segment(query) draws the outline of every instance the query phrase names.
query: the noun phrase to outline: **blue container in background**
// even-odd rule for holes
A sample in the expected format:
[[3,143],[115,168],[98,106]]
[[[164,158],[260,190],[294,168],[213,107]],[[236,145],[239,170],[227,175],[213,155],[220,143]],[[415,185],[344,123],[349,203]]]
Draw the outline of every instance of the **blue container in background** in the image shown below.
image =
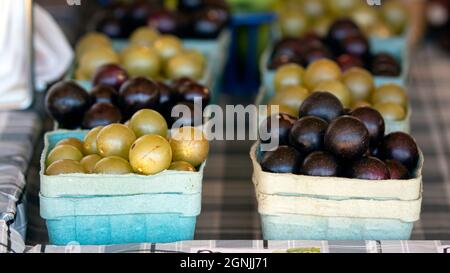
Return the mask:
[[[258,69],[259,58],[258,45],[260,28],[265,25],[269,25],[276,20],[276,14],[268,12],[266,13],[237,13],[232,15],[230,26],[232,35],[230,50],[224,78],[223,90],[229,93],[234,94],[238,93],[248,95],[248,94],[257,92],[260,84],[260,79]],[[240,31],[246,31],[245,39],[244,43],[246,44],[245,51],[242,56],[239,51],[240,50],[239,45]]]

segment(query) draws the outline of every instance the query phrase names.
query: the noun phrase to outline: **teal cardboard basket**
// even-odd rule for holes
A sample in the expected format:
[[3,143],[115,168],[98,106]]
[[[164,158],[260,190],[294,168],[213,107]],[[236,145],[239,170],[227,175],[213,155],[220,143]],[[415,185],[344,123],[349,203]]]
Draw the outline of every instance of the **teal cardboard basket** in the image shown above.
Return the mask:
[[195,230],[196,218],[201,212],[201,187],[205,162],[200,168],[198,172],[187,172],[167,171],[151,176],[147,176],[135,174],[121,175],[77,174],[69,174],[54,176],[45,175],[45,160],[48,153],[59,140],[71,137],[83,139],[87,131],[69,131],[61,130],[45,134],[45,145],[41,160],[41,178],[40,211],[41,215],[46,221],[51,244],[62,245],[75,242],[84,245],[100,245],[138,243],[146,242],[153,243],[164,243],[185,240],[193,240]]
[[47,198],[41,195],[40,197],[41,217],[46,220],[50,243],[56,245],[64,245],[75,242],[84,245],[102,245],[136,243],[166,243],[185,240],[193,240],[195,231],[196,217],[200,214],[201,200],[201,193],[189,195],[177,194],[152,194],[123,196],[64,198]]

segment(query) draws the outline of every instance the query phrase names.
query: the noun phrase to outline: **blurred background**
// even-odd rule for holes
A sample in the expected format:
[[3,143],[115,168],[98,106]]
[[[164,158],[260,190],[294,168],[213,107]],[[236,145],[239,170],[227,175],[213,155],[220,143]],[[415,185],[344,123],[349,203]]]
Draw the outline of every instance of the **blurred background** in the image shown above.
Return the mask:
[[[425,41],[430,41],[439,45],[441,49],[449,50],[449,30],[448,0],[383,1],[383,6],[369,6],[366,1],[334,1],[337,3],[319,0],[261,0],[257,1],[245,0],[228,0],[226,1],[207,1],[219,11],[223,9],[228,17],[224,18],[231,30],[233,39],[228,56],[228,65],[224,75],[224,90],[240,95],[248,95],[255,94],[259,87],[259,64],[260,56],[273,39],[274,32],[286,36],[303,36],[308,33],[325,34],[334,19],[345,17],[354,20],[368,37],[378,37],[382,38],[403,36],[412,48]],[[79,38],[88,31],[96,31],[104,32],[112,38],[126,38],[139,26],[148,25],[159,26],[161,32],[175,34],[180,37],[195,36],[188,34],[188,30],[182,28],[188,25],[190,16],[204,16],[209,11],[194,12],[183,10],[177,10],[177,0],[157,1],[83,1],[69,5],[70,1],[46,0],[35,0],[53,15],[63,29],[73,46]],[[130,22],[125,13],[135,16],[132,26],[124,26],[122,19]],[[219,33],[221,21],[212,18],[217,25],[215,31]],[[388,2],[403,2],[402,10],[396,5]],[[151,3],[147,10],[141,2]],[[156,8],[160,11],[155,14],[149,15]],[[273,31],[275,25],[281,26],[277,31]],[[192,0],[192,5],[198,5],[197,1]],[[279,24],[273,23],[279,18]],[[409,13],[404,15],[403,10]]]

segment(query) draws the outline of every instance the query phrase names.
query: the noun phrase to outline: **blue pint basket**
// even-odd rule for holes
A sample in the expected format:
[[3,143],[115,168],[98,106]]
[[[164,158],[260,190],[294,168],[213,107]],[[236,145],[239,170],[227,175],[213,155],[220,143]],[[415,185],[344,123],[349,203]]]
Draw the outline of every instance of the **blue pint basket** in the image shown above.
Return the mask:
[[73,137],[82,140],[88,131],[73,131],[60,130],[45,134],[45,145],[41,160],[41,172],[40,215],[46,222],[51,244],[62,245],[74,242],[84,245],[102,245],[136,243],[165,243],[183,240],[192,240],[194,236],[196,220],[201,210],[201,193],[203,174],[205,163],[200,167],[199,172],[180,172],[167,170],[155,175],[149,176],[135,174],[119,175],[85,174],[67,174],[55,176],[45,176],[45,162],[48,152],[62,139]]
[[193,239],[194,235],[197,215],[200,213],[201,193],[192,195],[174,194],[154,194],[127,196],[122,196],[66,198],[48,198],[40,196],[41,215],[46,221],[50,243],[56,245],[64,245],[74,242],[84,245],[103,245],[137,243],[147,242],[152,243],[166,243]]

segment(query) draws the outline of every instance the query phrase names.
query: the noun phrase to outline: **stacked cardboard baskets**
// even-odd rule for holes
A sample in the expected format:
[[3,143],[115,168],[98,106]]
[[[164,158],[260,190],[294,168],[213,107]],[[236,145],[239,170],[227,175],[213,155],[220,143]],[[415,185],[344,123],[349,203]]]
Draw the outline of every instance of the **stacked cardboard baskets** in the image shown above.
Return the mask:
[[258,208],[261,218],[264,239],[271,240],[404,240],[410,238],[414,221],[419,220],[422,200],[422,172],[423,160],[422,156],[412,180],[397,180],[371,181],[343,178],[315,177],[291,174],[278,174],[263,172],[258,160],[262,156],[257,143],[251,150],[251,157],[254,169],[253,177],[258,203]]
[[62,245],[74,242],[84,245],[102,245],[147,242],[160,243],[184,240],[192,240],[194,236],[196,217],[200,214],[201,206],[201,193],[204,163],[198,172],[187,172],[165,171],[159,174],[151,176],[146,176],[134,174],[124,175],[73,174],[54,176],[45,175],[45,160],[48,153],[58,141],[65,138],[74,137],[82,140],[87,131],[55,131],[45,135],[45,146],[41,159],[41,191],[40,195],[41,215],[46,221],[51,244]]

